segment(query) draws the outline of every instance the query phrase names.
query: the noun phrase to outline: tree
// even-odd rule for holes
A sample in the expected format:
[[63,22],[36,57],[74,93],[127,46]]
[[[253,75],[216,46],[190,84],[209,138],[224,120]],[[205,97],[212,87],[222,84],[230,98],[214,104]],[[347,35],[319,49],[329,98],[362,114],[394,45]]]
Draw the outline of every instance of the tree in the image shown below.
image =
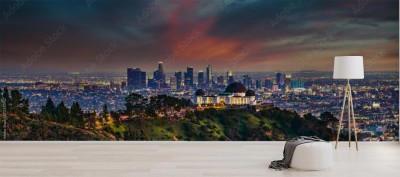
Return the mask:
[[89,112],[87,116],[88,118],[88,125],[89,129],[95,129],[96,127],[96,120],[97,122],[96,116],[96,112],[94,111],[90,112]]
[[22,108],[21,106],[20,110],[27,115],[29,114],[29,99],[25,98],[27,99],[22,99],[21,103],[22,101]]
[[104,104],[103,107],[103,112],[102,110],[103,118],[104,122],[107,123],[108,122],[108,118],[109,112],[108,111],[107,104]]
[[45,106],[43,106],[40,114],[40,117],[46,120],[55,121],[56,119],[56,107],[54,103],[51,98],[48,98],[48,99]]
[[70,120],[70,124],[80,128],[85,128],[85,121],[83,112],[81,108],[80,107],[78,102],[73,102],[72,107],[71,105],[70,115],[71,119]]
[[3,114],[3,99],[2,90],[0,87],[0,114]]
[[310,122],[315,124],[321,122],[319,120],[310,113],[308,113],[304,115],[304,119]]
[[146,114],[150,116],[151,117],[156,117],[158,112],[159,113],[163,113],[164,117],[169,117],[174,114],[174,111],[179,111],[184,107],[185,107],[187,101],[183,99],[180,99],[173,97],[165,95],[156,95],[158,96],[153,96],[150,98],[150,102],[146,110]]
[[[1,97],[5,96],[6,105],[6,109],[8,107],[7,113],[8,112],[12,114],[17,114],[20,116],[24,116],[29,114],[29,101],[28,99],[24,99],[22,98],[22,94],[17,90],[12,90],[11,93],[11,98],[9,98],[8,93],[3,93],[5,94]],[[8,90],[4,89],[8,92]],[[2,104],[1,109],[3,106]]]
[[6,105],[5,103],[6,107],[6,112],[9,112],[10,110],[10,101],[11,101],[10,99],[9,92],[7,87],[5,87],[4,86],[3,97],[5,100]]
[[57,120],[55,121],[59,122],[66,123],[69,121],[70,117],[69,109],[65,106],[64,102],[63,101],[57,106],[56,110],[56,114]]
[[110,114],[110,115],[113,120],[115,125],[118,126],[121,124],[120,115],[122,114],[122,110],[120,110],[116,112],[115,111],[111,111]]
[[143,116],[144,111],[146,107],[145,105],[146,105],[147,100],[141,95],[134,93],[130,93],[125,99],[126,103],[125,103],[127,114],[132,117],[132,116],[139,117]]
[[22,97],[21,93],[17,90],[12,90],[11,93],[11,108],[10,112],[13,113],[17,113],[19,109],[21,103],[22,106]]
[[339,120],[335,117],[334,116],[332,113],[328,112],[325,112],[320,114],[320,119],[322,122],[324,126],[328,126],[328,125],[333,129],[335,128],[337,123]]

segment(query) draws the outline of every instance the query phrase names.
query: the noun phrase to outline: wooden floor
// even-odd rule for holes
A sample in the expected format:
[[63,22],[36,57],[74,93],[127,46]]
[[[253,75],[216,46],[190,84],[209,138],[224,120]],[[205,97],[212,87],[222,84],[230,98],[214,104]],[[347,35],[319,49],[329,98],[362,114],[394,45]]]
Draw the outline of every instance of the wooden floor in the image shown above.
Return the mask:
[[356,152],[354,148],[349,149],[348,144],[344,142],[340,143],[339,149],[335,151],[335,164],[333,168],[321,171],[300,171],[291,169],[284,171],[277,171],[266,168],[272,160],[281,159],[284,142],[0,142],[0,177],[14,177],[18,176],[31,177],[61,177],[73,176],[86,177],[145,177],[149,176],[160,177],[168,176],[173,177],[223,176],[228,177],[276,176],[289,177],[321,177],[325,176],[334,177],[387,177],[400,176],[400,142],[360,142],[360,151]]

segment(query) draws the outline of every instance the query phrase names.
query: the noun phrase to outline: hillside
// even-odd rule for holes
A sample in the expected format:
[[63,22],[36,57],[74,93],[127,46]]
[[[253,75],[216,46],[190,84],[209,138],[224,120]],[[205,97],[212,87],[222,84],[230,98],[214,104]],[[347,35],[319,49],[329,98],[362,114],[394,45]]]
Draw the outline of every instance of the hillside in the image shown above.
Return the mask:
[[158,119],[134,120],[124,121],[121,126],[125,127],[126,131],[123,138],[126,140],[174,140],[197,141],[266,141],[285,140],[297,136],[318,136],[327,140],[334,140],[334,131],[326,126],[325,122],[309,115],[305,118],[299,116],[297,113],[279,109],[275,109],[256,112],[251,110],[243,109],[206,109],[201,111],[187,112],[185,118],[176,120]]
[[[21,117],[14,115],[7,115],[7,140],[52,140],[67,141],[74,140],[72,141],[97,140],[117,140],[112,134],[107,133],[103,131],[95,131],[80,129],[73,126],[44,120],[38,120],[25,117],[25,116]],[[3,116],[0,116],[0,120],[3,124]]]
[[210,109],[191,111],[187,110],[184,118],[171,119],[160,117],[142,119],[138,118],[133,118],[117,122],[111,122],[108,127],[96,128],[96,130],[81,129],[71,125],[44,120],[28,118],[25,116],[20,117],[15,115],[9,115],[7,122],[7,140],[59,140],[63,141],[74,140],[78,141],[83,140],[102,140],[149,141],[223,141],[283,141],[296,136],[318,136],[326,140],[334,140],[335,136],[333,129],[327,127],[327,122],[310,115],[300,117],[297,113],[276,108],[257,112],[251,109],[214,109]]
[[[164,140],[187,141],[263,141],[286,140],[296,136],[318,136],[326,140],[333,140],[335,135],[333,129],[339,121],[329,112],[322,113],[318,118],[308,114],[301,117],[295,112],[273,108],[264,108],[260,111],[256,111],[255,107],[226,108],[222,109],[208,108],[198,110],[194,108],[190,100],[181,99],[165,95],[159,95],[153,96],[149,99],[141,95],[134,93],[129,94],[125,99],[126,110],[108,111],[107,104],[103,105],[102,113],[98,114],[94,111],[84,112],[77,101],[69,107],[62,101],[57,105],[49,98],[39,114],[29,112],[29,100],[23,98],[21,93],[17,90],[10,91],[5,87],[3,92],[0,88],[0,96],[4,101],[0,106],[0,120],[2,124],[3,112],[7,113],[7,140],[130,140]],[[1,105],[6,105],[4,110]]]

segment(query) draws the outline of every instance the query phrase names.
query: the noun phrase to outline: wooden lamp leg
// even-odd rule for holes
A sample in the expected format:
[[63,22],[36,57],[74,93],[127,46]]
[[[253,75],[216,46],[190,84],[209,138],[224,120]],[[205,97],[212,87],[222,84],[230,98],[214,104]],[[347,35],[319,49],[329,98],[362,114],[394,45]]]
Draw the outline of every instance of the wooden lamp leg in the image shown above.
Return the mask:
[[348,91],[347,93],[347,87],[349,86],[346,86],[344,95],[342,109],[340,118],[339,123],[339,125],[337,129],[338,129],[337,132],[337,136],[336,140],[335,149],[337,149],[338,142],[340,133],[340,131],[342,123],[344,111],[345,105],[347,95]]
[[[358,152],[358,146],[357,133],[355,121],[354,110],[353,99],[351,94],[350,97],[351,109],[352,113],[353,125],[355,137],[356,149]],[[350,89],[351,91],[351,86]]]
[[351,117],[350,109],[351,105],[350,105],[351,103],[351,97],[352,93],[351,92],[351,88],[349,84],[348,86],[348,135],[349,147],[351,147],[351,121],[350,123]]

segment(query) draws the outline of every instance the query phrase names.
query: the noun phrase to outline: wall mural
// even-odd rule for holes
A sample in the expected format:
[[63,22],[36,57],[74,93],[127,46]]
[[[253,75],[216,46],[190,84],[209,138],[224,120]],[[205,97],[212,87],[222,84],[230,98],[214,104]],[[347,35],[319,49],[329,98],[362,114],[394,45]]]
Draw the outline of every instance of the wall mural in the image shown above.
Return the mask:
[[[351,80],[358,141],[398,141],[399,129],[399,0],[340,0],[330,1],[308,0],[209,0],[122,0],[40,1],[12,0],[1,2],[0,63],[0,100],[1,140],[97,140],[142,141],[160,140],[171,141],[281,141],[297,136],[317,136],[326,140],[335,140],[347,80],[333,80],[333,62],[335,56],[364,56],[365,79]],[[345,123],[340,132],[340,140],[346,140],[348,133]]]

